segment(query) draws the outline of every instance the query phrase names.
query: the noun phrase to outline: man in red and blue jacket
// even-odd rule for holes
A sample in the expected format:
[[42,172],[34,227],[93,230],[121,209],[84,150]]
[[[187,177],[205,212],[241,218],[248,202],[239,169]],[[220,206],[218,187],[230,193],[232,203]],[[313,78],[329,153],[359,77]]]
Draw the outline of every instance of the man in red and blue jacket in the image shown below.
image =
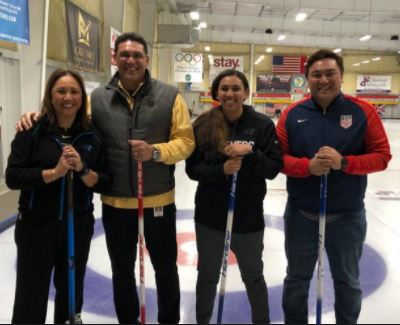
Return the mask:
[[366,214],[364,204],[364,199],[367,183],[367,174],[385,169],[391,158],[389,143],[382,123],[373,106],[341,92],[341,85],[343,81],[343,59],[332,51],[320,50],[309,57],[306,67],[306,76],[312,96],[292,105],[283,112],[276,128],[283,155],[284,165],[282,172],[287,175],[288,200],[284,216],[285,224],[285,250],[288,263],[287,272],[284,283],[283,302],[286,323],[308,323],[308,290],[318,256],[318,223],[320,175],[328,174],[328,188],[325,244],[335,289],[335,310],[336,322],[340,324],[356,324],[361,308],[362,295],[359,278],[359,263],[366,234]]

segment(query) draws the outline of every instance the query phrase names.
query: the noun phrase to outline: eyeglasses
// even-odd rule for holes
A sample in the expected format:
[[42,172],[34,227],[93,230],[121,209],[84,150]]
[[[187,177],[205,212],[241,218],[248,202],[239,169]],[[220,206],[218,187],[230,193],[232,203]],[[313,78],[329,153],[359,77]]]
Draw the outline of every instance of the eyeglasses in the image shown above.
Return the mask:
[[141,52],[120,52],[118,55],[119,59],[125,61],[126,61],[131,57],[135,60],[142,60],[148,56]]

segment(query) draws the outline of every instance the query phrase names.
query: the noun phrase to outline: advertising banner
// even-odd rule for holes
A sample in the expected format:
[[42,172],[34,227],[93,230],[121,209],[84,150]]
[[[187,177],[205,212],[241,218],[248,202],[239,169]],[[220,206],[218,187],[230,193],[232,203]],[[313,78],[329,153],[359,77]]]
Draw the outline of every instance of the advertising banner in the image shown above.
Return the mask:
[[291,75],[259,75],[257,76],[256,85],[256,91],[259,92],[287,92],[289,93],[291,89]]
[[111,71],[111,76],[112,76],[116,73],[117,69],[117,66],[112,63],[112,59],[114,52],[115,42],[119,35],[121,35],[121,32],[120,32],[116,29],[112,27],[110,29],[110,45]]
[[174,73],[174,81],[176,82],[191,83],[195,83],[202,82],[203,76],[203,58],[201,53],[186,53],[178,52],[173,55],[172,61],[173,59]]
[[357,87],[356,91],[359,92],[385,92],[387,93],[391,91],[391,76],[379,75],[358,75],[357,78]]
[[0,39],[10,42],[16,43],[29,44],[30,40],[29,23],[29,13],[28,0],[0,0]]
[[227,69],[234,69],[243,72],[244,61],[244,57],[242,56],[213,56],[213,59],[210,65],[209,75],[210,85],[212,82],[219,73]]
[[68,60],[75,68],[92,71],[98,71],[100,68],[99,43],[99,22],[98,20],[70,2],[66,0],[65,4],[66,8],[66,20],[68,40]]

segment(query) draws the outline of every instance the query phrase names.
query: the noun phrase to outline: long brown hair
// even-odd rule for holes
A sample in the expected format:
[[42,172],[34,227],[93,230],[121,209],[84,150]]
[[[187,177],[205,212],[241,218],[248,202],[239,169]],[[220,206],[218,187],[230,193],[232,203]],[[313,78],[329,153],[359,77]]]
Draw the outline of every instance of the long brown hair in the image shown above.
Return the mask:
[[42,102],[41,112],[41,116],[47,116],[50,125],[53,126],[57,124],[57,119],[54,108],[52,102],[52,91],[57,81],[61,78],[65,76],[70,76],[74,78],[77,82],[80,88],[82,95],[82,101],[81,106],[77,112],[74,123],[74,125],[84,129],[87,129],[91,123],[88,115],[87,108],[87,95],[82,77],[76,72],[72,70],[68,69],[56,69],[50,76],[47,82],[44,96]]
[[221,106],[210,110],[200,115],[193,124],[196,131],[196,144],[207,160],[216,160],[224,154],[223,150],[227,144],[227,140],[229,139],[230,129],[222,111]]

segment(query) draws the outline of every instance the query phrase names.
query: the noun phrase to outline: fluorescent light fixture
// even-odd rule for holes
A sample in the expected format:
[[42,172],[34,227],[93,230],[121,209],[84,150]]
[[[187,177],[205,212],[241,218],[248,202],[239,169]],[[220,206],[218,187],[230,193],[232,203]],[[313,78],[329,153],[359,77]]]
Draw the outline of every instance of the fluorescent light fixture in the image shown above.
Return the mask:
[[199,20],[200,17],[199,12],[195,11],[191,11],[193,12],[190,12],[190,16],[192,20]]
[[280,35],[279,35],[277,39],[278,41],[282,41],[286,39],[286,35],[282,34]]
[[201,22],[199,25],[199,27],[203,29],[207,28],[207,23],[205,22]]
[[308,16],[307,13],[301,12],[297,14],[295,18],[295,21],[299,22],[304,21],[307,17]]
[[370,62],[370,60],[366,60],[364,61],[360,62],[363,64],[371,63]]
[[353,66],[360,66],[360,63],[354,63]]
[[268,47],[266,50],[267,53],[270,53],[274,50],[270,47]]
[[258,65],[265,57],[266,56],[262,55],[258,57],[255,63],[255,65]]
[[370,39],[371,39],[372,36],[368,34],[363,36],[358,40],[362,41],[366,41]]
[[343,50],[341,48],[337,48],[332,51],[335,53],[339,53]]
[[373,61],[378,61],[382,59],[380,57],[376,57],[371,60]]
[[210,52],[211,50],[210,46],[205,46],[204,49],[206,52]]

